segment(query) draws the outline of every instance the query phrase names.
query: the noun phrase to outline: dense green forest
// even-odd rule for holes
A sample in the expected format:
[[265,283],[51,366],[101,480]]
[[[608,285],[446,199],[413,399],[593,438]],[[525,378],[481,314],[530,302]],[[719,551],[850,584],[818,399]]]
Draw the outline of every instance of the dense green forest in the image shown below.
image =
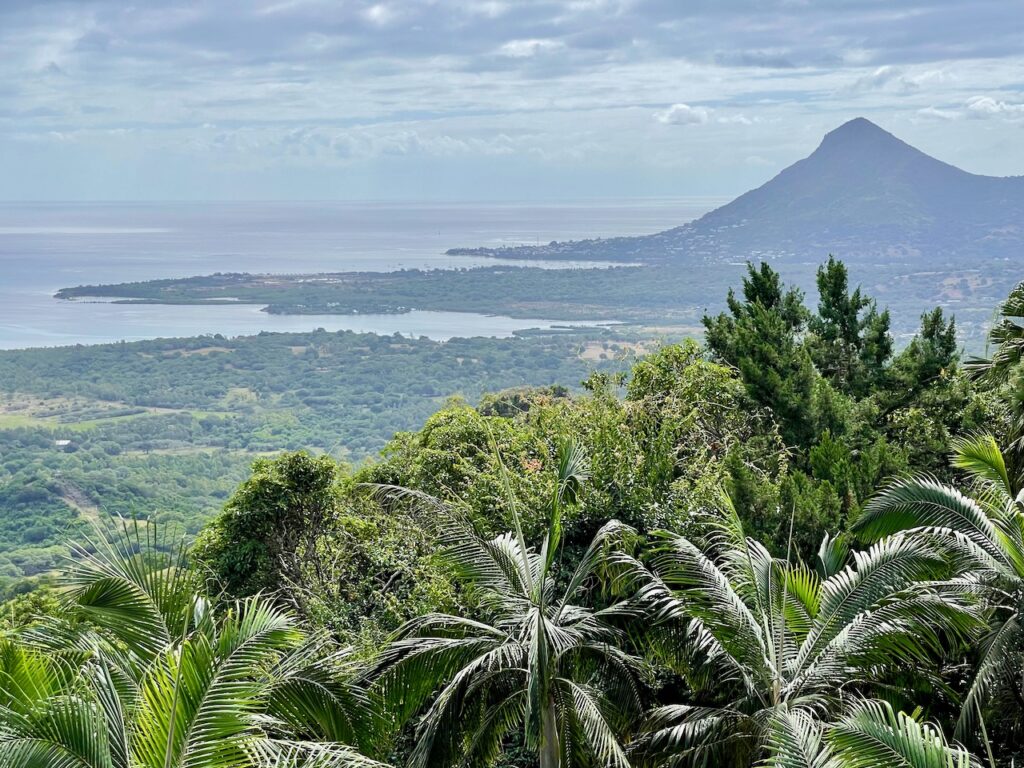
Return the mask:
[[140,516],[178,525],[193,533],[216,512],[258,455],[299,448],[323,452],[354,464],[379,451],[395,432],[415,428],[454,395],[475,403],[485,392],[520,386],[564,384],[575,389],[590,372],[625,368],[635,345],[628,335],[592,329],[582,332],[527,333],[510,340],[471,338],[439,343],[430,340],[351,333],[266,334],[232,339],[213,337],[0,352],[0,583],[48,571],[59,561],[67,535],[99,516]]
[[[1024,757],[1024,639],[1021,595],[1024,588],[1024,377],[1024,283],[1013,290],[991,332],[990,358],[963,361],[954,319],[938,309],[926,311],[908,344],[894,343],[889,312],[851,283],[845,265],[830,258],[816,273],[816,297],[810,299],[765,264],[750,267],[722,313],[704,316],[705,341],[662,345],[622,369],[595,370],[578,393],[545,386],[446,404],[415,429],[394,435],[375,460],[352,469],[329,452],[300,450],[258,459],[190,546],[167,520],[101,526],[79,543],[60,582],[7,601],[0,647],[0,765],[67,766],[450,766],[779,766],[1010,766]],[[141,407],[184,407],[167,399]]]

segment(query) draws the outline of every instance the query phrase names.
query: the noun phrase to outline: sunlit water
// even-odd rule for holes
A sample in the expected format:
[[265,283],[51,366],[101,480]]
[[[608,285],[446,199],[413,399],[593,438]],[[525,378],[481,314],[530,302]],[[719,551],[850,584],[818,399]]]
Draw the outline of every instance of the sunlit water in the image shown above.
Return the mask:
[[[500,261],[444,255],[447,248],[544,243],[548,241],[651,233],[676,226],[709,210],[719,201],[686,199],[541,205],[297,203],[188,204],[0,204],[0,349],[208,334],[241,335],[265,331],[351,330],[446,339],[456,336],[507,336],[517,329],[549,326],[559,318],[518,319],[462,313],[417,311],[402,315],[269,315],[250,305],[176,306],[57,301],[52,294],[61,287],[209,274],[215,272],[294,273],[468,267]],[[580,266],[554,262],[551,267]]]

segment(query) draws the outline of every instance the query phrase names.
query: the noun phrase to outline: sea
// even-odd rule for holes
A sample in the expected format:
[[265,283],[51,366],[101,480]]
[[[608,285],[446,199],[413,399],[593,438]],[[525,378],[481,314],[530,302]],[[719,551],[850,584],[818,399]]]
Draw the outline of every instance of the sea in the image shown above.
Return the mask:
[[[254,305],[170,306],[57,300],[53,293],[64,287],[234,272],[269,274],[414,269],[446,269],[504,263],[496,259],[445,256],[447,248],[547,243],[551,241],[654,233],[692,220],[719,204],[720,200],[685,198],[543,204],[290,202],[258,203],[0,203],[0,349],[87,344],[220,333],[229,337],[272,331],[342,330],[423,336],[442,341],[457,336],[509,337],[516,329],[549,327],[563,323],[559,318],[520,318],[452,312],[414,311],[399,315],[270,315]],[[533,265],[551,268],[586,268],[586,263],[542,262]]]

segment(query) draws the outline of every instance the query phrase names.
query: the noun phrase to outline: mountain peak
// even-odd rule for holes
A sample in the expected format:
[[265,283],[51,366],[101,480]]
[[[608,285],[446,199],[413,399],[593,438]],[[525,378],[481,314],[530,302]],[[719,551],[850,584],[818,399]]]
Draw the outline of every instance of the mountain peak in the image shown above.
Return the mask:
[[[881,244],[901,243],[934,251],[976,248],[993,232],[1019,216],[1024,206],[1024,181],[976,176],[927,155],[863,117],[847,121],[827,134],[812,154],[790,166],[768,182],[703,217],[693,226],[727,233],[731,248],[754,247],[765,250],[829,249],[847,253],[885,250]],[[727,235],[715,235],[724,244]],[[973,231],[966,242],[964,231]]]
[[[1024,244],[1024,177],[993,177],[971,174],[928,155],[860,116],[828,132],[814,152],[780,171],[775,177],[694,221],[652,236],[559,244],[555,247],[525,248],[515,254],[519,258],[605,258],[655,262],[698,260],[738,261],[788,255],[818,259],[831,252],[848,259],[945,258],[962,267],[974,256],[1018,258]],[[510,251],[491,250],[488,255],[507,256]]]
[[875,132],[887,133],[885,135],[891,135],[886,132],[876,124],[864,117],[856,117],[842,124],[831,131],[827,135],[837,134],[838,135],[851,135]]
[[864,117],[858,117],[844,123],[826,134],[817,150],[841,149],[847,151],[854,147],[876,147],[884,145],[897,146],[908,149],[913,149],[896,137]]

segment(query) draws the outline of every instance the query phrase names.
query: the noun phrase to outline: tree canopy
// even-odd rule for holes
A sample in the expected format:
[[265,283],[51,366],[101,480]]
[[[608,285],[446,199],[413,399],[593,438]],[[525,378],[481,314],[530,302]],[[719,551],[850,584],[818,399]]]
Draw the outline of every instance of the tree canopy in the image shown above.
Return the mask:
[[151,520],[126,523],[77,538],[68,565],[50,587],[14,597],[0,610],[0,764],[49,768],[320,768],[360,765],[686,768],[693,766],[856,768],[881,765],[1003,768],[1024,759],[1024,662],[1021,608],[1024,591],[1024,405],[1017,325],[1021,287],[1001,310],[988,358],[960,364],[955,322],[939,309],[923,314],[920,331],[902,347],[891,338],[887,314],[831,258],[819,269],[816,309],[767,265],[752,266],[725,314],[705,319],[706,345],[693,341],[647,349],[625,372],[595,371],[578,391],[549,386],[490,393],[477,404],[450,399],[416,430],[398,433],[375,460],[352,468],[323,452],[295,451],[260,458],[196,541]]

